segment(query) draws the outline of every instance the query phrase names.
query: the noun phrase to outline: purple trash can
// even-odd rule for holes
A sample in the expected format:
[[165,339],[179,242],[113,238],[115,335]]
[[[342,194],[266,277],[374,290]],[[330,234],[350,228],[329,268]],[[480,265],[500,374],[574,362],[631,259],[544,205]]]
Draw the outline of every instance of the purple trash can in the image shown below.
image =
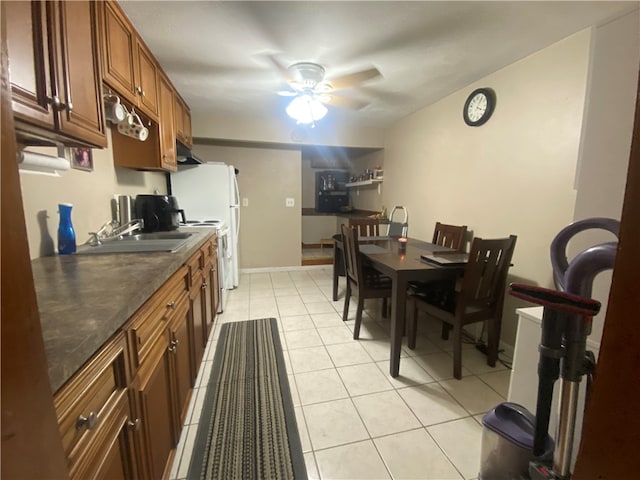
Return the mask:
[[[509,480],[529,478],[528,473],[529,462],[534,459],[532,452],[535,426],[535,417],[523,406],[509,402],[505,402],[498,405],[483,417],[483,430],[481,450],[481,467],[478,480]],[[553,440],[547,434],[547,446],[544,456],[538,459],[550,459],[553,453]]]

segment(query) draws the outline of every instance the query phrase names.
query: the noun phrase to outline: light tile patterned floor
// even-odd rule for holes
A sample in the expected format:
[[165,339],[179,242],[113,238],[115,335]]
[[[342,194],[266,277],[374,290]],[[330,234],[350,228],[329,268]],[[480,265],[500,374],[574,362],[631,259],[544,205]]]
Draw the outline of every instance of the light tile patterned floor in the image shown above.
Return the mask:
[[475,479],[479,473],[482,414],[506,399],[511,371],[502,366],[487,367],[485,356],[469,345],[463,347],[463,380],[452,379],[452,344],[439,338],[440,324],[421,318],[417,348],[413,351],[403,346],[399,377],[389,377],[389,350],[388,321],[380,317],[381,302],[368,300],[359,341],[352,338],[355,311],[351,309],[348,322],[342,322],[343,293],[337,302],[331,301],[331,268],[312,267],[307,269],[241,275],[240,287],[228,293],[223,314],[218,317],[216,327],[206,350],[171,473],[171,479],[185,479],[187,472],[219,330],[221,323],[268,317],[277,318],[309,478],[314,479]]

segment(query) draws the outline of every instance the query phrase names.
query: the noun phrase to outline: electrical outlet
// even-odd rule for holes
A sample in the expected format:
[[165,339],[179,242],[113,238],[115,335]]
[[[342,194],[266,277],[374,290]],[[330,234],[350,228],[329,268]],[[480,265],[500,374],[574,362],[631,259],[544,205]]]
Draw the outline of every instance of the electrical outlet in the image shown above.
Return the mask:
[[242,201],[242,206],[244,207],[248,207],[249,203],[249,202],[248,198],[243,198]]
[[290,197],[288,197],[285,199],[285,203],[286,207],[294,207],[295,205],[295,199]]

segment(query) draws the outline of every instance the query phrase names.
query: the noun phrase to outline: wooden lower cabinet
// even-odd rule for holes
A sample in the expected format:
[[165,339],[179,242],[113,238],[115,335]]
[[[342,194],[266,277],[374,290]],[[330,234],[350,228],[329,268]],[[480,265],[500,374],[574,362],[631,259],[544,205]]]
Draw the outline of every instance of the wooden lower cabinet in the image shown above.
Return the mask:
[[173,418],[172,387],[168,331],[164,333],[156,342],[148,359],[143,366],[139,375],[139,386],[135,386],[137,401],[141,414],[141,469],[146,473],[145,478],[156,479],[161,479],[167,466],[170,455],[176,444],[176,435]]
[[133,479],[139,477],[136,460],[137,452],[133,434],[136,423],[131,414],[127,389],[128,373],[126,364],[127,356],[127,347],[124,334],[120,333],[113,339],[79,372],[55,395],[54,400],[61,436],[71,479],[90,479],[113,478]]
[[211,245],[201,249],[148,299],[111,340],[55,394],[54,400],[62,442],[71,479],[159,479],[168,477],[194,385],[212,323],[211,314],[215,315],[213,285],[217,285],[217,272],[209,254],[212,250]]
[[[193,342],[191,333],[194,329],[190,328],[189,303],[185,298],[181,308],[176,312],[176,316],[169,330],[170,336],[170,344],[168,350],[171,355],[172,379],[173,383],[175,419],[175,431],[180,432],[185,419],[194,379],[191,350],[190,346]],[[179,441],[179,435],[176,435],[175,442]]]
[[202,249],[204,260],[203,274],[204,290],[205,318],[206,322],[206,339],[210,336],[213,330],[213,325],[220,301],[219,294],[218,264],[217,261],[217,242],[215,238],[203,245]]

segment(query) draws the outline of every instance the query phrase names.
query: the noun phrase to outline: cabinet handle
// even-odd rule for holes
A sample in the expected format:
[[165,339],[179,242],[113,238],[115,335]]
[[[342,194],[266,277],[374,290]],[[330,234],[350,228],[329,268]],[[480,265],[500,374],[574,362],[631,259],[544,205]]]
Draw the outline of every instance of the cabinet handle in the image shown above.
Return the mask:
[[73,108],[73,106],[72,102],[68,102],[66,105],[66,109],[68,112],[72,112]]
[[129,420],[127,421],[127,425],[130,429],[134,430],[138,430],[141,422],[141,418],[137,418],[133,421]]
[[81,430],[82,428],[86,428],[89,430],[93,429],[97,423],[98,417],[95,412],[90,412],[88,416],[80,415],[76,422],[76,429]]
[[143,90],[141,86],[137,86],[136,88],[136,92],[140,95],[144,94],[143,93]]
[[208,287],[208,283],[207,282],[203,282],[202,286],[201,287],[202,289],[206,289]]
[[52,105],[54,110],[57,111],[61,111],[69,108],[68,107],[65,103],[62,102],[58,96],[55,96],[47,98],[47,101]]
[[170,301],[172,302],[167,303],[166,307],[172,309],[176,308],[175,307],[175,301]]

